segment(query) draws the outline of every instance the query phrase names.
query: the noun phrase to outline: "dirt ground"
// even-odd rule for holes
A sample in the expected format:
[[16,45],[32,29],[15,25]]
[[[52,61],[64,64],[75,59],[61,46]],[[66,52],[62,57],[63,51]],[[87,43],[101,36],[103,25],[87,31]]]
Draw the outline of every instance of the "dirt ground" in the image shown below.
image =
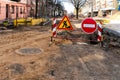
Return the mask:
[[[6,32],[1,32],[0,35],[0,80],[120,80],[120,53],[119,48],[112,49],[112,48],[106,51],[105,50],[105,49],[98,46],[99,45],[82,44],[80,43],[74,44],[69,40],[65,40],[59,39],[50,46],[51,42],[50,41],[51,32],[50,31],[50,27],[41,26],[38,26],[34,27],[24,27],[10,31]],[[32,54],[26,55],[18,54],[17,51],[18,50],[22,48],[37,48],[42,50],[42,52],[38,54]],[[119,51],[114,53],[114,49],[115,50]]]

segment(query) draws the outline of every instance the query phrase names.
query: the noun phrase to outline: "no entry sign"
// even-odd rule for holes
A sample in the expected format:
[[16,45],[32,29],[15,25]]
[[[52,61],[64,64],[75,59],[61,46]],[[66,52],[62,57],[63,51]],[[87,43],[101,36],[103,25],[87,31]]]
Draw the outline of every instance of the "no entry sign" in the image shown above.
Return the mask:
[[82,30],[86,33],[89,34],[91,34],[95,32],[97,28],[97,24],[96,24],[95,20],[94,20],[91,18],[87,18],[84,20],[83,21],[81,25]]

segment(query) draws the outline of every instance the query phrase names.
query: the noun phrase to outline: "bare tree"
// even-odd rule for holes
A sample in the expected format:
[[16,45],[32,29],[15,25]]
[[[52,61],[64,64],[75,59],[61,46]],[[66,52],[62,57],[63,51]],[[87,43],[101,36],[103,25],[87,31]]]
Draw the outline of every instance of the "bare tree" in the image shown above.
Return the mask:
[[51,16],[55,16],[56,4],[57,0],[49,0],[47,1],[49,5],[49,7],[51,7],[50,11],[51,9]]
[[76,10],[76,17],[78,20],[78,16],[79,10],[87,1],[88,0],[71,0],[71,1],[73,4]]

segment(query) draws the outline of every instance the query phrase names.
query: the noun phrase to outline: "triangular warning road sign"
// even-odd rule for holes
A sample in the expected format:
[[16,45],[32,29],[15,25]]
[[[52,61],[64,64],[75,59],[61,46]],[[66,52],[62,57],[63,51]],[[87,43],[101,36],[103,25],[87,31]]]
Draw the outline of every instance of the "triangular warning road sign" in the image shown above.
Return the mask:
[[60,23],[59,24],[57,28],[57,29],[62,30],[73,30],[73,28],[67,16],[64,16],[64,17]]

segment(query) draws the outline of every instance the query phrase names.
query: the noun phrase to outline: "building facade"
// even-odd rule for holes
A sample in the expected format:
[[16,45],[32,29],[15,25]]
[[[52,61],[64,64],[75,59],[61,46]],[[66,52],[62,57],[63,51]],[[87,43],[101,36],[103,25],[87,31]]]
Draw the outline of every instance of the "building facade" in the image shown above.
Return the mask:
[[[34,4],[33,3],[32,1],[34,0],[0,0],[0,20],[11,19],[21,18],[25,18],[31,15],[30,13],[32,13],[34,14],[34,11],[32,8]],[[31,11],[32,10],[33,10],[33,12]]]
[[[98,12],[101,11],[102,11],[103,15],[104,13],[104,12],[110,15],[112,15],[112,11],[115,10],[117,10],[117,4],[118,6],[117,0],[92,0],[86,4],[82,9],[83,12],[81,13],[88,15],[86,14],[92,11],[92,7],[93,7],[94,16],[97,16]],[[93,1],[93,2],[92,3],[92,1]],[[93,4],[94,5],[92,5],[92,4]]]

